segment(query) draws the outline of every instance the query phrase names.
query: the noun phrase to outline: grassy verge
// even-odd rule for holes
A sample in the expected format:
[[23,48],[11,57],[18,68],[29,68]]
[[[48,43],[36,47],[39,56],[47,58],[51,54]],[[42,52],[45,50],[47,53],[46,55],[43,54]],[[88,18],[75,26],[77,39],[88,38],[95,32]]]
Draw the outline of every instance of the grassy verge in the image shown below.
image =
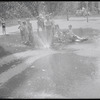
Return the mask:
[[[6,20],[6,26],[8,27],[18,25],[18,20],[20,19],[8,19],[10,20]],[[20,18],[21,21],[22,19],[22,21],[26,19],[27,18]],[[34,20],[36,18],[30,18],[30,20]],[[1,27],[1,23],[0,25]]]
[[[11,54],[25,51],[31,49],[36,49],[34,47],[25,45],[21,43],[21,38],[20,33],[16,32],[15,34],[10,34],[7,36],[1,36],[0,39],[0,58],[7,55]],[[79,36],[82,37],[86,37],[91,38],[89,39],[96,37],[94,36],[98,37],[99,34],[97,33],[100,33],[100,31],[98,30],[97,30],[90,28],[84,28],[86,29],[82,28],[78,28],[80,29],[73,29],[74,33]],[[66,29],[65,29],[61,31],[66,31]]]
[[7,36],[1,36],[0,39],[0,58],[10,54],[16,53],[24,51],[31,49],[32,49],[34,48],[26,45],[23,45],[21,42],[21,38],[19,33],[15,33],[17,34],[11,34]]

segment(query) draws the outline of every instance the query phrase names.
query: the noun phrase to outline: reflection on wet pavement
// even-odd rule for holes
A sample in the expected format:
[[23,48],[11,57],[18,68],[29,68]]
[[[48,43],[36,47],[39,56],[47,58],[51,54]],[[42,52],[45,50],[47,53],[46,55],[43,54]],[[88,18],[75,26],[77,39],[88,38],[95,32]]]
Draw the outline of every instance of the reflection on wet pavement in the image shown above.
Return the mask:
[[[99,87],[98,89],[99,85],[98,83],[98,87],[96,83],[95,84],[96,73],[98,70],[97,66],[95,66],[95,62],[96,60],[95,58],[85,57],[80,56],[73,53],[74,52],[70,53],[67,50],[65,54],[55,54],[44,57],[34,62],[33,66],[29,68],[28,68],[24,71],[21,74],[17,75],[6,83],[4,87],[8,88],[9,93],[4,93],[7,95],[5,96],[16,98],[74,98],[81,97],[79,98],[92,97],[99,97],[99,92],[100,94]],[[17,81],[19,80],[20,82],[18,83]],[[12,82],[13,86],[11,84]],[[11,89],[12,86],[12,91]],[[98,91],[95,91],[96,90]],[[3,97],[3,94],[2,95]]]

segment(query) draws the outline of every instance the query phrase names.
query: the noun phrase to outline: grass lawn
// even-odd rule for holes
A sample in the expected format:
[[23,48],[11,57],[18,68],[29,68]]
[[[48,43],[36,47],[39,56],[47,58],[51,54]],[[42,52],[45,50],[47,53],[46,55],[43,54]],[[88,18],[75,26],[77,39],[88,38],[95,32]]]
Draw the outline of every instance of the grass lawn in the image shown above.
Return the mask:
[[19,52],[25,51],[31,49],[33,49],[33,47],[28,46],[21,43],[21,41],[20,34],[18,33],[14,34],[10,34],[6,36],[2,36],[4,35],[0,36],[0,58],[7,55]]
[[[25,51],[31,49],[36,49],[34,47],[25,45],[21,43],[21,38],[19,33],[14,33],[16,34],[10,34],[7,36],[2,36],[4,35],[0,36],[0,57],[1,57],[11,54],[20,52]],[[90,28],[91,29],[87,28],[87,29],[80,28],[78,29],[73,29],[74,33],[81,37],[85,37],[92,38],[95,36],[99,37],[97,36],[99,35],[98,32],[100,32],[99,30],[92,29]],[[63,30],[61,31],[65,31],[67,30]]]
[[[21,42],[21,38],[19,33],[17,32],[14,33],[16,34],[10,34],[7,36],[5,36],[1,35],[0,38],[0,57],[1,57],[11,54],[24,51],[31,49],[34,49],[34,47],[27,46],[22,44]],[[73,29],[74,33],[79,36],[82,37],[94,38],[96,36],[97,38],[99,34],[97,33],[100,33],[100,31],[95,29],[89,28],[78,28],[76,29],[77,28]],[[17,20],[16,18],[16,20],[12,20],[7,22],[7,26],[11,26],[18,25]],[[63,31],[66,31],[66,29],[63,29]]]

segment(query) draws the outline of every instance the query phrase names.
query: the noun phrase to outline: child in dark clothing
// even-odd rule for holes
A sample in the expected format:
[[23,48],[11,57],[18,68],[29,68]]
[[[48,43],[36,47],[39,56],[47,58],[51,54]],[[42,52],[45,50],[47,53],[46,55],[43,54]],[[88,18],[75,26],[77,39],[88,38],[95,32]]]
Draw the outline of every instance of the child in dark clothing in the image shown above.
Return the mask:
[[2,31],[3,35],[6,35],[6,25],[5,21],[2,21]]

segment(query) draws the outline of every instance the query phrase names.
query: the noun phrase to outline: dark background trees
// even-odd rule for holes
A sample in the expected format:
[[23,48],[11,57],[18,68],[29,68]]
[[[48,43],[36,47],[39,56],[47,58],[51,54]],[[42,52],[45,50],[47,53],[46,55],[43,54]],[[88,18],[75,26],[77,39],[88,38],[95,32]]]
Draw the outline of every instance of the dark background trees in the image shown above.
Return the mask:
[[[75,15],[75,11],[78,9],[82,9],[82,7],[86,7],[86,5],[85,1],[73,2],[75,1],[66,2],[62,1],[64,2],[58,1],[44,1],[44,3],[40,1],[35,1],[31,2],[33,1],[27,2],[29,1],[25,2],[24,1],[18,2],[11,1],[7,2],[2,2],[4,1],[0,2],[0,16],[1,18],[10,19],[19,18],[34,17],[38,15],[40,10],[38,10],[42,8],[40,7],[42,4],[45,5],[45,12],[48,13],[53,13],[54,16],[65,15],[66,15],[66,19],[69,20],[69,16],[71,15]],[[88,7],[91,12],[95,14],[99,14],[100,2],[99,3],[97,2],[92,2],[92,1],[88,3]]]

